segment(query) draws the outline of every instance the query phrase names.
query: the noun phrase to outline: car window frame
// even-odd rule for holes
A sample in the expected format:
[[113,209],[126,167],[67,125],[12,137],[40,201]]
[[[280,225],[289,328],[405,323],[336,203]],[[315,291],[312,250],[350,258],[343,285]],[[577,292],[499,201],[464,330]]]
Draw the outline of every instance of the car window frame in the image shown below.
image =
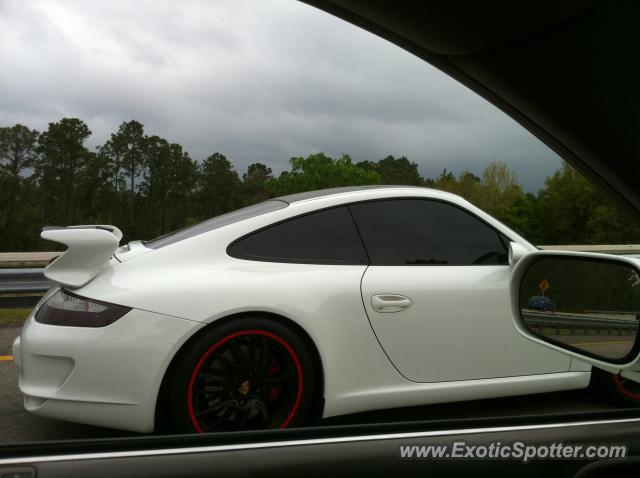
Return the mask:
[[[440,198],[419,196],[398,196],[394,197],[377,198],[348,202],[316,209],[287,218],[256,229],[235,239],[228,244],[225,251],[228,256],[237,259],[258,262],[265,262],[277,264],[296,264],[319,265],[350,266],[404,267],[418,267],[422,266],[443,267],[449,266],[454,267],[468,267],[509,266],[508,261],[504,264],[412,264],[378,265],[374,264],[356,220],[349,206],[366,203],[399,200],[422,200],[441,203],[454,207],[471,216],[489,228],[495,233],[505,249],[505,255],[508,255],[508,243],[514,240],[481,217],[461,205]],[[359,264],[341,264],[322,261],[307,261],[303,262],[290,260],[265,260],[242,257],[232,254],[230,249],[246,238],[267,229],[310,215],[343,207],[347,209],[366,256],[368,262]]]

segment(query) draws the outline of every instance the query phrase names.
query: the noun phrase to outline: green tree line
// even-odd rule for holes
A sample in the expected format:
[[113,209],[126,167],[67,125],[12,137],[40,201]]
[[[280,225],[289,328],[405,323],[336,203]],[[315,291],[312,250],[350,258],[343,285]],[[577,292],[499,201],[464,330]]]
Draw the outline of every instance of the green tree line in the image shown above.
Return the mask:
[[64,118],[40,132],[20,124],[0,128],[0,251],[48,250],[52,247],[38,237],[44,225],[112,224],[122,228],[126,240],[151,238],[223,213],[273,197],[315,189],[353,185],[382,184],[427,186],[459,194],[537,244],[640,243],[640,226],[637,222],[594,189],[591,184],[566,164],[546,180],[545,187],[536,194],[526,193],[512,170],[503,162],[490,162],[478,177],[468,170],[456,174],[447,170],[432,178],[421,177],[416,163],[404,157],[387,156],[381,159],[354,163],[348,154],[334,159],[322,153],[290,158],[290,169],[276,176],[268,165],[258,162],[252,164],[240,175],[224,154],[215,152],[198,162],[179,144],[147,133],[141,123],[134,120],[122,123],[104,144],[90,151],[86,143],[92,132],[79,118]]

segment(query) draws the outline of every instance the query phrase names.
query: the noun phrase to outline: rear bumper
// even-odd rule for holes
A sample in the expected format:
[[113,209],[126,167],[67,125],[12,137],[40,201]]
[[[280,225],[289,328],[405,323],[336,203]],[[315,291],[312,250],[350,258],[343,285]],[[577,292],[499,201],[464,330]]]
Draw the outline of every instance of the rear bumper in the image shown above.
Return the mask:
[[88,424],[141,432],[150,432],[154,430],[156,402],[162,379],[172,358],[186,340],[204,324],[160,314],[134,309],[108,327],[91,328],[45,325],[35,321],[32,314],[27,320],[20,335],[13,344],[15,363],[20,369],[19,388],[23,395],[25,409],[37,415]]

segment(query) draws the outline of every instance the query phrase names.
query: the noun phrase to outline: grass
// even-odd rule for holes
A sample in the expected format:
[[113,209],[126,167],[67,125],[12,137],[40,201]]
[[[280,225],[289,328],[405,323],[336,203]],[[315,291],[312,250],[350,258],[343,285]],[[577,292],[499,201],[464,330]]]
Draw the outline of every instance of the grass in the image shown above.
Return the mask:
[[0,327],[5,326],[21,326],[33,308],[9,308],[7,309],[0,309]]

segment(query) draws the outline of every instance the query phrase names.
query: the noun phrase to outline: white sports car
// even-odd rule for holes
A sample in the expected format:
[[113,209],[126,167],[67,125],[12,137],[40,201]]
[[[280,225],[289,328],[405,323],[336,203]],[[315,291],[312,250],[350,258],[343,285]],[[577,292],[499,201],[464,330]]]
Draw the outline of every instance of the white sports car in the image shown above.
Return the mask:
[[167,420],[178,431],[203,432],[296,426],[314,419],[377,409],[582,388],[588,386],[591,367],[526,339],[516,331],[510,313],[508,286],[513,262],[535,247],[504,225],[456,195],[424,188],[387,186],[331,189],[282,197],[232,212],[145,243],[136,241],[120,247],[121,232],[113,226],[80,226],[43,229],[42,237],[68,245],[67,251],[47,267],[45,275],[57,283],[33,310],[13,347],[26,409],[38,415],[148,433]]

